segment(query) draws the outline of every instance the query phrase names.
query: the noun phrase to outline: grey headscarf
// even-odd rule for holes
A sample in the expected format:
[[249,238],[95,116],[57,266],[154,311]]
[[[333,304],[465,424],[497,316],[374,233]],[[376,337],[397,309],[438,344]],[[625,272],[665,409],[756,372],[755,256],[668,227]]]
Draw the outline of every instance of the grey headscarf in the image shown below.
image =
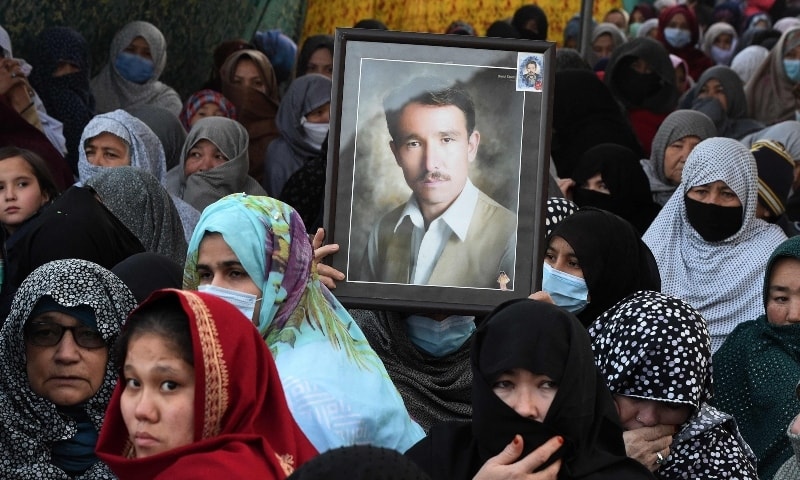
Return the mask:
[[154,105],[141,105],[135,107],[127,108],[128,112],[139,119],[149,127],[158,137],[163,147],[166,160],[166,169],[168,170],[179,164],[180,153],[186,138],[187,133],[176,114],[162,107]]
[[789,153],[795,162],[800,162],[800,122],[793,120],[787,120],[768,127],[762,130],[753,133],[741,139],[741,142],[749,148],[756,142],[763,139],[776,141],[781,143]]
[[304,165],[306,161],[319,156],[321,150],[308,143],[301,120],[305,115],[331,101],[331,90],[332,84],[329,78],[319,74],[308,74],[294,79],[281,102],[277,115],[276,123],[281,136],[270,144],[266,152],[263,185],[270,195],[274,197],[279,197],[284,185],[295,171]]
[[[764,128],[763,124],[747,116],[747,102],[745,96],[743,83],[737,73],[729,67],[721,65],[717,65],[706,70],[700,77],[692,89],[685,95],[681,106],[704,113],[715,123],[717,130],[717,136],[739,139],[748,134]],[[703,98],[697,98],[705,84],[711,79],[715,79],[721,83],[727,102],[727,110],[723,110],[722,105],[718,100],[709,97]]]
[[[182,108],[181,99],[175,90],[158,80],[165,67],[167,58],[166,41],[160,30],[150,23],[142,21],[134,21],[124,26],[114,37],[111,44],[108,63],[104,66],[98,75],[91,80],[91,89],[96,101],[96,112],[103,113],[122,108],[127,108],[144,104],[153,104],[166,108],[178,116]],[[154,73],[152,78],[142,85],[127,80],[118,73],[114,64],[118,54],[126,48],[136,37],[142,37],[149,45],[154,64]]]
[[[736,51],[736,42],[738,42],[738,35],[734,27],[728,23],[724,22],[718,22],[711,25],[703,35],[701,49],[708,57],[713,59],[712,54],[712,47],[715,41],[720,35],[725,34],[731,35],[732,41],[731,50]],[[730,65],[730,59],[724,65]]]
[[[30,274],[17,291],[8,317],[0,333],[0,403],[3,407],[0,411],[0,454],[3,459],[3,478],[32,479],[40,478],[66,480],[72,478],[51,463],[51,445],[55,442],[75,437],[78,427],[74,420],[60,414],[53,403],[31,391],[26,369],[26,350],[24,338],[24,326],[37,303],[44,296],[48,296],[61,306],[68,307],[87,305],[94,312],[98,330],[112,351],[125,318],[136,305],[133,295],[121,280],[103,267],[85,260],[67,259],[50,262],[38,268]],[[110,354],[102,386],[84,405],[85,412],[98,431],[102,426],[106,408],[117,380],[119,370]],[[98,461],[78,479],[110,479],[114,477],[105,465]]]
[[[249,164],[248,153],[249,136],[246,129],[238,122],[224,117],[207,117],[196,122],[188,134],[181,153],[179,165],[169,171],[167,187],[170,192],[177,195],[199,211],[214,202],[232,193],[246,193],[251,195],[266,196],[264,190],[248,173]],[[185,160],[192,147],[199,141],[205,139],[214,144],[229,161],[210,170],[195,173],[186,178],[184,174]]]
[[664,171],[664,154],[667,147],[674,142],[687,136],[698,136],[701,141],[716,135],[716,128],[713,122],[705,114],[692,110],[677,110],[666,117],[659,128],[653,140],[650,159],[642,159],[640,163],[649,180],[654,201],[660,205],[665,205],[677,187],[668,180]]
[[[602,35],[607,34],[611,37],[613,45],[615,49],[627,41],[627,37],[623,31],[613,23],[604,22],[595,26],[592,31],[590,44],[592,44]],[[591,50],[589,53],[589,62],[592,66],[601,59]]]
[[759,45],[751,45],[740,51],[733,59],[731,63],[731,67],[739,76],[746,87],[748,83],[767,57],[769,53],[768,49]]
[[187,245],[180,217],[169,194],[154,177],[145,171],[132,167],[108,168],[89,179],[86,183],[98,193],[103,203],[140,241],[147,251],[162,254],[182,265],[185,260]]

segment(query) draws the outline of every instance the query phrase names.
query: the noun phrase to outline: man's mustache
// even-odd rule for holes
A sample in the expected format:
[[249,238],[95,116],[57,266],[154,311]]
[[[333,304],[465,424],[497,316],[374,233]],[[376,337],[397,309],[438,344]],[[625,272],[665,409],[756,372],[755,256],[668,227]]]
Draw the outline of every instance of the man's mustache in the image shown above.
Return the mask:
[[444,181],[448,181],[452,178],[447,174],[443,172],[437,170],[432,172],[426,172],[420,175],[417,180],[419,182]]

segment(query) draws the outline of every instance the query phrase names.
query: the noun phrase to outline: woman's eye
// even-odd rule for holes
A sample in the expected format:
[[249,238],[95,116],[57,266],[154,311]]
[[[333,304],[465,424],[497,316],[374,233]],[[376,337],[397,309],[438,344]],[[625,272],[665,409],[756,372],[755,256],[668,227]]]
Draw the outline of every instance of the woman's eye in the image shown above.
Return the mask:
[[509,389],[513,387],[513,383],[507,380],[502,380],[495,382],[493,385],[493,389]]
[[162,389],[166,391],[173,391],[177,389],[178,387],[178,383],[173,381],[164,381],[161,386]]
[[138,388],[140,385],[138,379],[128,378],[125,381],[126,388]]

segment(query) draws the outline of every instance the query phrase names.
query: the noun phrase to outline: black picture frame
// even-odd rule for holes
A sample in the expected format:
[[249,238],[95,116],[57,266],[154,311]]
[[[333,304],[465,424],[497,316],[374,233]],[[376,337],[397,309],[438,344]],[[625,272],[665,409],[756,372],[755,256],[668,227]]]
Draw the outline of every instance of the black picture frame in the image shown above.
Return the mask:
[[[551,42],[452,35],[349,29],[336,29],[324,223],[328,243],[339,243],[340,250],[323,261],[346,274],[333,293],[348,307],[423,312],[440,312],[482,315],[506,299],[523,298],[540,289],[544,243],[544,212],[548,187],[555,55],[555,44]],[[475,160],[469,163],[468,177],[478,190],[502,206],[502,218],[514,217],[513,236],[491,219],[481,228],[468,229],[462,249],[476,245],[477,239],[494,246],[506,238],[502,265],[513,264],[510,289],[500,289],[500,272],[481,267],[479,275],[457,275],[441,281],[450,272],[472,268],[481,263],[493,265],[499,248],[487,248],[477,256],[459,249],[446,252],[451,262],[429,276],[441,279],[437,284],[414,284],[410,275],[392,276],[384,272],[380,278],[375,272],[390,269],[377,258],[406,258],[385,252],[382,242],[374,241],[373,257],[366,254],[370,239],[392,238],[405,245],[408,235],[386,236],[398,210],[414,195],[399,165],[417,165],[406,156],[395,157],[393,148],[400,144],[408,150],[453,141],[447,140],[394,142],[392,147],[383,103],[389,93],[431,77],[466,91],[475,104],[475,130],[480,133]],[[395,233],[407,227],[397,223]],[[486,280],[497,274],[494,285]]]

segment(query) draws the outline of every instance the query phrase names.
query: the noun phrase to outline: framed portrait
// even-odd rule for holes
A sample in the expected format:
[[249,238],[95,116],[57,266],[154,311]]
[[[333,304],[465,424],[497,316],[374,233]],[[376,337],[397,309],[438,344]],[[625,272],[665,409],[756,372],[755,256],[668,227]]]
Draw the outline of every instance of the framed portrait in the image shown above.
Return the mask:
[[410,311],[482,314],[505,300],[525,297],[540,288],[544,240],[544,211],[549,177],[549,145],[553,91],[555,43],[524,40],[353,29],[336,29],[324,225],[329,243],[338,243],[341,250],[324,261],[345,274],[345,280],[337,283],[335,294],[346,306]]

